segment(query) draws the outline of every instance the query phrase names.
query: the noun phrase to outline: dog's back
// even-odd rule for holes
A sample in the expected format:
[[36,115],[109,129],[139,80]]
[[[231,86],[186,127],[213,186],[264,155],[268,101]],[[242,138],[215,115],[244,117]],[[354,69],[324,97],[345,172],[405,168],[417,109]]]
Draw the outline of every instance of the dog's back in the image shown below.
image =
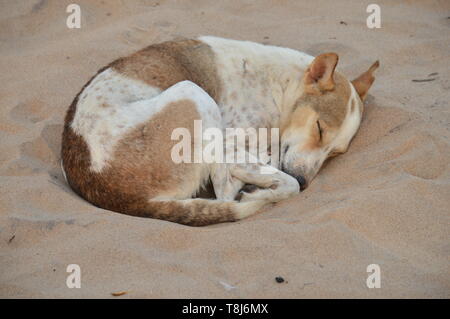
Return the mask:
[[[218,98],[220,87],[214,63],[214,54],[208,45],[196,40],[184,40],[152,45],[128,57],[119,59],[99,71],[83,88],[73,101],[66,115],[62,143],[62,162],[67,180],[74,191],[96,206],[118,212],[139,216],[159,218],[192,225],[202,225],[239,219],[238,206],[243,217],[249,208],[252,212],[263,205],[243,204],[199,199],[190,200],[209,179],[209,169],[204,165],[184,163],[174,164],[171,158],[171,149],[175,143],[171,138],[171,132],[177,128],[183,127],[193,131],[193,121],[202,119],[198,110],[199,104],[212,104],[211,97]],[[189,81],[199,85],[204,89],[182,84]],[[179,201],[165,200],[176,196]]]

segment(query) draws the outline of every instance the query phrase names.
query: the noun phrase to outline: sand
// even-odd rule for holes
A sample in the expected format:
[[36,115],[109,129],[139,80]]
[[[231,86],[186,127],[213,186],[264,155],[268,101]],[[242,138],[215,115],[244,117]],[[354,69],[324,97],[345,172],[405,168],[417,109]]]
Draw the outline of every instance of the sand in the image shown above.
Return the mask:
[[[298,1],[294,0],[250,1],[76,1],[82,8],[82,28],[70,30],[66,26],[66,6],[74,1],[2,1],[0,6],[0,297],[13,298],[87,298],[313,298],[450,297],[450,121],[449,106],[450,72],[449,1],[377,1],[382,11],[382,29],[367,29],[366,24],[366,6],[373,1]],[[335,50],[340,56],[339,69],[352,79],[378,58],[381,63],[376,82],[370,92],[361,128],[347,153],[327,163],[309,188],[304,192],[244,221],[201,228],[194,228],[158,220],[134,218],[94,207],[74,194],[63,179],[59,164],[60,142],[64,115],[73,98],[88,79],[105,64],[154,42],[206,34],[291,47],[312,54]],[[77,263],[81,268],[81,289],[68,289],[66,266]],[[379,264],[381,271],[381,288],[369,289],[366,284],[369,264]],[[126,291],[125,295],[114,297],[110,293]],[[286,282],[276,283],[276,276],[282,276]],[[425,83],[411,80],[434,79]]]

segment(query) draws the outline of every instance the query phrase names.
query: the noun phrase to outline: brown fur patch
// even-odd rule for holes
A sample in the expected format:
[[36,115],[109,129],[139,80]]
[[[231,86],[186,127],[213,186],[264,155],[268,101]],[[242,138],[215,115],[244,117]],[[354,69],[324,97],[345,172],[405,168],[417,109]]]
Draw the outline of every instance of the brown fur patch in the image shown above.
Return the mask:
[[235,202],[223,202],[215,200],[202,199],[198,198],[190,200],[187,204],[177,200],[169,201],[157,201],[149,202],[146,206],[146,211],[151,211],[151,214],[138,215],[144,217],[149,217],[171,221],[192,226],[202,226],[224,222],[231,222],[237,220]]
[[[68,124],[63,132],[63,140],[62,157],[68,181],[72,188],[81,196],[96,206],[115,211],[126,212],[131,214],[150,198],[158,195],[180,184],[181,177],[185,178],[193,170],[185,166],[195,164],[175,164],[171,159],[171,148],[177,142],[170,139],[172,130],[178,127],[185,127],[193,131],[193,121],[200,118],[195,106],[191,101],[183,100],[168,105],[163,111],[158,113],[149,121],[137,127],[126,135],[116,146],[112,159],[100,173],[90,171],[90,156],[88,147],[82,137],[75,134]],[[176,117],[171,116],[174,114],[181,115]]]
[[184,180],[188,180],[193,172],[193,164],[180,163],[176,165],[171,158],[171,149],[178,141],[171,141],[171,134],[174,129],[181,127],[187,128],[193,137],[193,128],[194,120],[201,119],[194,103],[189,100],[181,100],[167,105],[163,111],[159,112],[149,121],[135,128],[122,139],[117,146],[114,153],[114,160],[111,164],[110,172],[117,175],[119,185],[127,182],[128,186],[124,185],[124,188],[132,187],[140,190],[145,198],[152,198],[178,187]]
[[[149,201],[150,198],[166,193],[181,185],[187,180],[195,178],[194,165],[202,165],[185,163],[175,164],[171,158],[171,150],[176,141],[171,140],[172,130],[178,127],[185,127],[193,134],[193,122],[200,117],[193,102],[189,100],[181,100],[167,105],[162,112],[157,113],[152,119],[132,130],[121,139],[115,149],[113,158],[100,173],[90,171],[90,156],[88,147],[83,138],[75,133],[70,126],[74,116],[78,95],[67,112],[62,144],[62,157],[67,178],[70,185],[75,192],[96,206],[113,211],[135,216],[156,218],[193,226],[199,226],[236,220],[236,208],[233,203],[196,199],[185,202],[176,200],[158,201]],[[179,115],[174,118],[173,114]]]
[[212,97],[217,101],[219,97],[221,88],[220,81],[217,73],[214,53],[209,45],[197,40],[183,40],[179,41],[170,41],[158,44],[155,44],[143,49],[128,57],[122,58],[112,63],[113,69],[127,76],[141,80],[153,86],[158,87],[164,90],[173,85],[181,81],[186,80],[192,81],[201,87]]
[[374,71],[379,68],[380,64],[378,60],[376,62],[372,64],[370,68],[362,74],[359,77],[352,81],[352,83],[354,87],[363,102],[365,100],[367,93],[376,78],[373,75]]
[[[235,220],[235,209],[230,203],[210,202],[202,199],[194,200],[188,205],[178,201],[148,202],[149,198],[153,197],[177,187],[184,181],[189,180],[193,169],[186,166],[195,164],[174,164],[170,157],[170,148],[177,142],[169,140],[172,130],[177,127],[185,127],[193,131],[193,119],[200,119],[192,101],[179,101],[169,106],[146,123],[129,132],[117,145],[113,158],[100,174],[90,171],[90,155],[88,147],[83,138],[75,133],[70,126],[73,120],[80,95],[98,74],[111,67],[124,75],[141,80],[163,90],[183,80],[189,80],[200,86],[217,101],[220,97],[221,85],[216,68],[214,52],[207,44],[196,40],[169,41],[168,42],[152,45],[128,57],[118,59],[98,71],[96,75],[89,80],[75,98],[66,115],[62,141],[61,155],[69,184],[76,193],[95,205],[107,209],[132,215],[157,218],[193,225],[200,225]],[[102,107],[109,107],[104,102]]]

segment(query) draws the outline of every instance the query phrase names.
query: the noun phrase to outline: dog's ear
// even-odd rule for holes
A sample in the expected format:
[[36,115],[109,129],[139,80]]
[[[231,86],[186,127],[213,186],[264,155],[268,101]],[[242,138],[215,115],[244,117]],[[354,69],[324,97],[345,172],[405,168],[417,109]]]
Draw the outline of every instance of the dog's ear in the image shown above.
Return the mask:
[[379,61],[377,60],[368,70],[363,73],[358,77],[352,81],[352,83],[362,101],[364,101],[366,97],[368,91],[375,79],[374,75],[373,77],[373,73],[379,66]]
[[339,59],[337,53],[325,53],[317,56],[310,65],[307,70],[305,74],[305,83],[307,92],[312,93],[319,93],[322,91],[329,91],[334,89],[335,83],[333,77],[336,66]]

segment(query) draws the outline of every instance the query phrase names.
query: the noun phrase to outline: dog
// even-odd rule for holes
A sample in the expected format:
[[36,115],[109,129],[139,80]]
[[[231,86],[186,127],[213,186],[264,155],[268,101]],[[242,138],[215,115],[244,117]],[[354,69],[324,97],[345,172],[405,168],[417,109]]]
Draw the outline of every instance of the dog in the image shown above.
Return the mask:
[[[151,45],[127,57],[120,58],[100,70],[80,91],[67,111],[62,138],[61,158],[64,176],[73,190],[89,202],[101,208],[134,216],[155,218],[192,226],[200,226],[240,220],[257,212],[267,204],[277,202],[297,194],[308,186],[326,159],[346,152],[360,125],[363,112],[363,102],[374,80],[373,72],[380,66],[378,61],[353,81],[348,80],[336,70],[339,55],[327,52],[314,57],[292,49],[209,36],[199,38],[165,42]],[[279,164],[260,160],[256,163],[183,162],[175,163],[171,155],[175,144],[172,134],[177,128],[184,128],[193,133],[194,122],[201,120],[203,133],[209,128],[254,128],[279,129]],[[213,187],[215,199],[201,198],[197,195],[209,182]],[[196,136],[192,142],[203,146],[206,141],[204,136]],[[272,169],[270,174],[262,173],[262,169]],[[254,185],[246,192],[245,185]]]

